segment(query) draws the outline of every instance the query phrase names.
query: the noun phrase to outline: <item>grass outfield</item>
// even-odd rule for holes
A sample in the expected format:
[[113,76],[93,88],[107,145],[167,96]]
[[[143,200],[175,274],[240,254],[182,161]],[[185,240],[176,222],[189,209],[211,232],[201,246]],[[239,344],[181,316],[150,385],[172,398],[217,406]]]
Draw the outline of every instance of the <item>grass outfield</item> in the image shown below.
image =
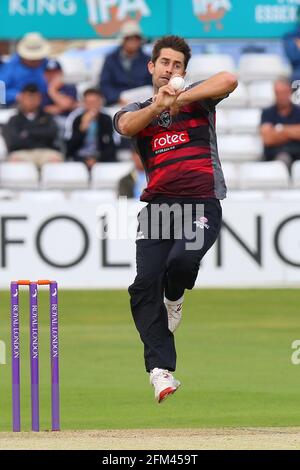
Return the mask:
[[[300,426],[299,392],[300,388],[300,366],[291,364],[292,342],[300,337],[300,291],[287,290],[196,290],[187,293],[184,308],[184,321],[176,333],[178,360],[176,376],[182,381],[182,388],[172,397],[160,406],[155,403],[148,376],[144,371],[142,346],[132,320],[126,291],[59,291],[60,327],[61,429],[71,429],[178,428],[242,426]],[[11,430],[10,340],[9,323],[9,293],[1,291],[0,296],[0,339],[7,343],[7,365],[0,365],[0,431]],[[40,295],[40,343],[41,429],[50,429],[50,383],[48,305],[46,292]],[[22,430],[30,430],[30,384],[28,350],[28,299],[23,291],[21,296],[22,360],[21,364],[22,384]]]

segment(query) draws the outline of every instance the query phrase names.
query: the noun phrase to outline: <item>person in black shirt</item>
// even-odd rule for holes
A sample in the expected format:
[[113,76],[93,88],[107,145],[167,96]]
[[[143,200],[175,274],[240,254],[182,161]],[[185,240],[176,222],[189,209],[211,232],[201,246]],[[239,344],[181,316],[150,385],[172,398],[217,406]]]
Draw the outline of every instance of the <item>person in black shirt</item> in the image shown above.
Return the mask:
[[275,82],[274,86],[276,101],[274,105],[263,110],[261,118],[261,125],[260,130],[264,145],[264,159],[267,161],[278,160],[282,160],[290,167],[293,162],[300,158],[300,107],[293,104],[291,100],[292,94],[292,89],[290,83],[287,79],[280,79]]
[[91,88],[84,91],[83,102],[83,108],[73,122],[70,134],[67,139],[67,158],[76,161],[82,161],[91,169],[94,164],[99,161],[106,162],[112,162],[116,161],[116,150],[113,138],[113,129],[111,117],[101,111],[103,101],[101,93],[97,89]]
[[42,96],[36,84],[27,84],[18,96],[19,112],[8,121],[3,130],[3,135],[9,152],[8,159],[15,162],[20,161],[26,161],[35,163],[40,168],[45,162],[59,162],[63,160],[63,155],[57,150],[56,143],[58,135],[58,128],[52,116],[44,112],[41,108]]

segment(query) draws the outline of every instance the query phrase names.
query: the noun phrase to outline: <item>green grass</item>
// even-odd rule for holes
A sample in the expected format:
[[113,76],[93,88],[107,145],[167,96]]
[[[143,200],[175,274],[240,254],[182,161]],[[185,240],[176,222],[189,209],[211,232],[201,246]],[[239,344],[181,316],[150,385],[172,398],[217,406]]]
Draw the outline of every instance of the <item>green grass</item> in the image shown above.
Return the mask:
[[[184,321],[176,334],[178,359],[176,375],[182,382],[182,388],[175,396],[161,405],[155,404],[148,376],[144,371],[143,349],[131,317],[127,291],[61,291],[59,296],[60,318],[60,361],[62,429],[89,429],[175,427],[264,426],[285,426],[300,425],[300,366],[291,365],[291,343],[296,339],[300,339],[300,292],[296,290],[195,290],[187,293],[184,308]],[[7,347],[7,365],[0,366],[0,431],[11,430],[10,338],[9,323],[9,293],[0,291],[0,340],[5,340]],[[41,429],[50,429],[50,383],[48,306],[46,292],[40,295],[40,368],[41,390]],[[22,292],[21,301],[22,329],[22,423],[24,431],[30,429],[30,386],[28,350],[28,308],[26,295]]]

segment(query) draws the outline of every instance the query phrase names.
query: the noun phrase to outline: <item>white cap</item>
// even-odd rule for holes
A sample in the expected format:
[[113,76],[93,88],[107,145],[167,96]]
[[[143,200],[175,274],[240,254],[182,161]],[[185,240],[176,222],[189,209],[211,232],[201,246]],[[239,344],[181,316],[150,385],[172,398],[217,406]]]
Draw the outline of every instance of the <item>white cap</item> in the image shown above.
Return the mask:
[[17,52],[20,56],[22,58],[26,60],[41,60],[46,58],[50,52],[50,44],[41,34],[36,32],[32,32],[25,35],[19,42],[17,46]]
[[142,39],[143,33],[142,35],[142,31],[138,23],[134,21],[130,20],[130,21],[125,22],[122,26],[119,33],[121,38],[124,39],[127,37],[136,36],[140,36]]

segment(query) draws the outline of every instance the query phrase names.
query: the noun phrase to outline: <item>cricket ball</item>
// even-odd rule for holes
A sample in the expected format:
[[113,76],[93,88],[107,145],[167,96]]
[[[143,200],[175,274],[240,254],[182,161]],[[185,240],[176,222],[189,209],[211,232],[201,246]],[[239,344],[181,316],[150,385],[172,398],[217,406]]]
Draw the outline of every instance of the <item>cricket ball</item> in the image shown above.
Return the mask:
[[185,82],[183,78],[184,77],[178,76],[174,76],[176,77],[171,78],[169,82],[169,83],[171,86],[175,91],[182,90],[183,90],[185,86]]

